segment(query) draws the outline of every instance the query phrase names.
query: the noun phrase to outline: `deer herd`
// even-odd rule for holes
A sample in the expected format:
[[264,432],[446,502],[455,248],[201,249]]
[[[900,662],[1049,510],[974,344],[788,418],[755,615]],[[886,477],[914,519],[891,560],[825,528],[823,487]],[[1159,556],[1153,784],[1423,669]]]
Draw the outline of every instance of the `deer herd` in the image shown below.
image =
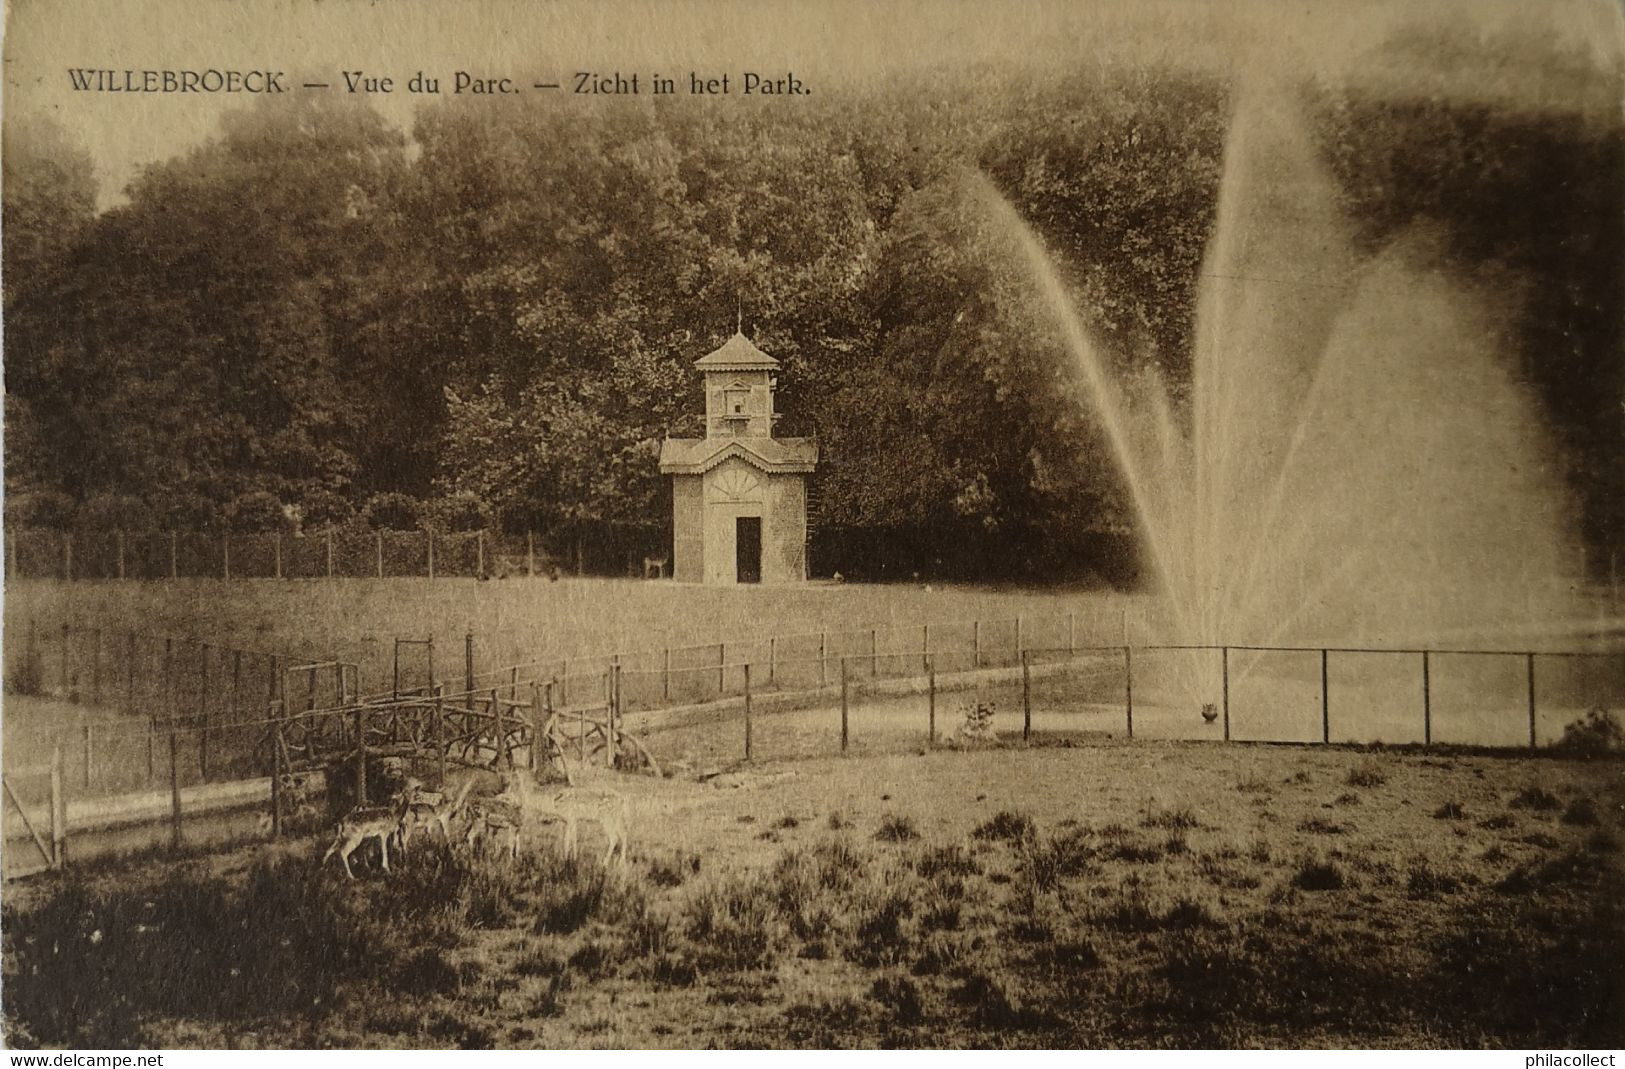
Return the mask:
[[[625,863],[630,821],[627,799],[610,789],[537,784],[528,771],[516,770],[506,773],[469,772],[449,780],[437,791],[410,777],[391,797],[390,805],[355,807],[339,822],[334,839],[320,862],[324,865],[336,855],[352,880],[351,858],[366,842],[378,841],[383,869],[388,872],[391,843],[403,857],[416,832],[433,837],[436,832],[443,843],[473,848],[483,836],[516,860],[523,832],[534,824],[553,822],[563,823],[563,850],[568,857],[576,854],[581,823],[595,823],[607,840],[602,862],[607,865],[616,855]],[[491,793],[489,780],[496,777],[501,788]]]

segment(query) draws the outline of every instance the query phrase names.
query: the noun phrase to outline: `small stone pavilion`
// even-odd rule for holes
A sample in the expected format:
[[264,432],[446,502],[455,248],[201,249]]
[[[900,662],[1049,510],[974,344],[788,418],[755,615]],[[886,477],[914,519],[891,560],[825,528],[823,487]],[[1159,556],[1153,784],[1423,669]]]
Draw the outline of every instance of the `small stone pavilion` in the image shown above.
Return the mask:
[[807,577],[807,477],[817,462],[817,443],[811,438],[777,438],[773,433],[777,362],[738,331],[724,345],[695,362],[704,375],[706,406],[704,439],[668,438],[661,444],[660,471],[674,477],[673,576],[676,580],[712,584],[804,581]]

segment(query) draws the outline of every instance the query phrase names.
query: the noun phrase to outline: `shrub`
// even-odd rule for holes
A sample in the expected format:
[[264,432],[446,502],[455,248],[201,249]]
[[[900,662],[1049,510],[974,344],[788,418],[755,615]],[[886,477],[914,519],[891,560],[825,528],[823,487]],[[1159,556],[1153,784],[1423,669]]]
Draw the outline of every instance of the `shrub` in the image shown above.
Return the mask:
[[689,875],[700,873],[701,861],[699,855],[680,852],[674,855],[653,858],[648,861],[648,877],[651,883],[664,887],[675,887],[681,885]]
[[1459,802],[1450,801],[1442,804],[1433,814],[1435,819],[1460,820],[1465,818],[1465,811]]
[[1563,735],[1555,748],[1565,752],[1582,756],[1595,756],[1625,750],[1625,730],[1616,716],[1600,704],[1585,715],[1566,726]]
[[687,922],[686,936],[697,945],[701,964],[728,971],[743,971],[764,967],[772,961],[775,944],[774,904],[771,890],[762,881],[752,880],[741,885],[708,885],[686,903],[684,913]]
[[1347,880],[1340,866],[1334,861],[1328,859],[1308,858],[1301,862],[1293,878],[1293,885],[1302,890],[1313,891],[1339,890],[1347,886]]
[[330,490],[315,488],[302,494],[299,502],[301,526],[305,528],[317,531],[347,526],[355,519],[356,511],[353,503],[346,496]]
[[909,922],[914,913],[913,901],[905,891],[892,890],[883,894],[880,899],[863,914],[855,929],[859,960],[868,965],[891,963],[899,960],[911,942]]
[[1509,802],[1510,807],[1544,811],[1554,810],[1561,807],[1561,802],[1557,796],[1540,787],[1530,786],[1519,791]]
[[1581,826],[1594,826],[1598,824],[1598,815],[1594,804],[1591,799],[1582,797],[1572,801],[1562,814],[1561,821],[1566,824]]
[[1605,829],[1599,828],[1592,832],[1586,841],[1586,849],[1595,853],[1612,853],[1618,851],[1619,845],[1617,838],[1610,832]]
[[1386,781],[1386,775],[1379,766],[1372,762],[1368,762],[1349,769],[1346,778],[1346,782],[1349,786],[1365,788],[1373,788],[1383,785]]
[[137,532],[151,529],[154,517],[152,512],[142,500],[134,496],[111,493],[101,493],[90,498],[79,507],[76,517],[76,523],[79,528],[88,530]]
[[286,523],[282,502],[273,494],[267,491],[252,491],[240,495],[228,502],[221,511],[221,517],[228,530],[239,533],[260,533],[280,530]]
[[1431,898],[1441,894],[1452,894],[1460,889],[1461,881],[1453,875],[1435,868],[1426,858],[1416,858],[1410,865],[1407,882],[1407,894],[1414,899]]
[[433,501],[422,508],[421,513],[424,520],[437,531],[450,532],[469,532],[492,529],[494,523],[494,513],[490,506],[473,493],[466,491],[459,491]]
[[906,975],[893,973],[877,978],[871,988],[871,997],[888,1009],[899,1024],[912,1025],[920,1023],[924,1018],[924,1001],[919,985]]
[[882,822],[874,837],[877,841],[892,842],[903,842],[919,839],[919,834],[912,820],[908,816],[889,815]]
[[378,530],[414,530],[420,526],[421,503],[410,495],[394,492],[386,492],[375,495],[369,499],[362,511],[363,517],[369,527]]
[[1153,810],[1143,819],[1144,827],[1150,827],[1187,830],[1201,828],[1201,823],[1194,811],[1189,805]]
[[214,502],[208,498],[198,494],[179,492],[150,500],[159,529],[174,531],[195,531],[209,529],[215,525],[219,517]]
[[4,503],[7,526],[64,529],[72,525],[76,508],[75,500],[63,491],[45,489],[9,495]]
[[1006,810],[1000,812],[990,819],[977,827],[972,833],[975,838],[983,840],[993,840],[1016,841],[1031,838],[1036,832],[1034,822],[1025,814]]
[[991,743],[999,741],[995,724],[996,710],[995,703],[977,701],[961,707],[961,723],[950,740],[965,743]]
[[977,875],[982,871],[978,861],[957,844],[950,844],[923,853],[915,860],[915,870],[922,878],[933,879],[941,876],[962,877]]
[[1016,1029],[1029,1027],[1042,1023],[1043,1017],[1025,1007],[1002,970],[984,968],[973,971],[953,992],[953,1000],[969,1009],[975,1022],[982,1027],[993,1029]]

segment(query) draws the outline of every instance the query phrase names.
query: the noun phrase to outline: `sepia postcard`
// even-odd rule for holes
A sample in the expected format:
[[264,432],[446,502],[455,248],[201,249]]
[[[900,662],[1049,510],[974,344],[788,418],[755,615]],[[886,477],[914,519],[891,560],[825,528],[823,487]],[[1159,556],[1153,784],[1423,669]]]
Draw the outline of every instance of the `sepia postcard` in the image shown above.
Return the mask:
[[6,1048],[59,1050],[57,1065],[145,1065],[219,1050],[1212,1049],[1496,1050],[1533,1068],[1613,1065],[1625,1025],[1625,17],[1610,0],[1032,0],[1010,5],[951,0],[461,0],[11,0],[6,9],[3,104],[3,810],[0,1023]]

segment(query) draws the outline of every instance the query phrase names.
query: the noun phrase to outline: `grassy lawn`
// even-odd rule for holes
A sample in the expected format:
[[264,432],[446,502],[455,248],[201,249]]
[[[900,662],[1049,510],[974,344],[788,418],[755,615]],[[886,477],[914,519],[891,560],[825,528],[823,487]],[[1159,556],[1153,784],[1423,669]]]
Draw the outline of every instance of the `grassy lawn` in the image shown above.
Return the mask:
[[[922,623],[963,625],[940,630],[933,642],[971,648],[971,620],[989,621],[982,639],[988,649],[1014,650],[1014,618],[1026,617],[1025,644],[1065,644],[1068,612],[1073,614],[1076,641],[1121,642],[1124,612],[1140,599],[1107,591],[817,583],[799,585],[721,588],[653,581],[606,579],[513,579],[497,581],[403,578],[386,580],[106,582],[12,581],[5,589],[5,623],[12,650],[22,647],[32,622],[51,668],[52,636],[64,623],[105,629],[109,637],[132,627],[140,633],[199,637],[211,643],[306,656],[337,656],[361,664],[365,689],[387,688],[394,637],[436,637],[437,678],[462,679],[464,634],[475,634],[477,671],[559,657],[648,651],[640,667],[653,668],[663,648],[727,641],[736,645],[728,660],[765,659],[768,636],[811,636],[797,647],[800,656],[816,655],[818,632],[829,632],[829,656],[867,654],[871,627],[881,654],[920,650]],[[422,664],[410,660],[405,667],[414,679],[425,674]],[[715,664],[708,651],[697,663]]]
[[1625,786],[1619,762],[1105,740],[1072,748],[1006,749],[765,763],[719,787],[684,778],[619,780],[634,809],[633,862],[622,872],[557,858],[551,828],[536,833],[515,866],[435,849],[415,850],[391,878],[369,868],[356,883],[313,865],[325,843],[308,840],[199,856],[112,862],[10,888],[4,917],[6,1010],[11,1041],[78,1045],[669,1046],[1119,1046],[1192,1045],[1619,1046],[1625,923],[1618,906]]

